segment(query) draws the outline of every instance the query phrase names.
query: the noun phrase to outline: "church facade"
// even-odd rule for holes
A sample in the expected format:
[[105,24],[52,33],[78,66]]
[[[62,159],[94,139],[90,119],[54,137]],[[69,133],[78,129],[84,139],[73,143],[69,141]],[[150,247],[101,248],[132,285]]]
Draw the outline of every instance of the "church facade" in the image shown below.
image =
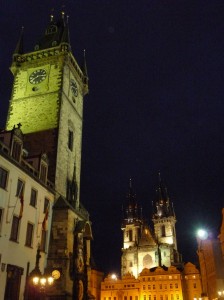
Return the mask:
[[158,188],[156,192],[157,199],[153,204],[153,211],[152,220],[154,227],[153,231],[143,218],[142,210],[137,201],[136,196],[133,191],[131,180],[130,181],[129,190],[126,203],[123,214],[124,214],[122,223],[123,239],[121,270],[121,274],[132,273],[136,278],[140,272],[141,273],[144,268],[153,268],[159,266],[164,266],[169,267],[173,265],[181,265],[181,257],[177,249],[176,229],[175,228],[176,218],[172,204],[169,199],[167,191],[160,179]]

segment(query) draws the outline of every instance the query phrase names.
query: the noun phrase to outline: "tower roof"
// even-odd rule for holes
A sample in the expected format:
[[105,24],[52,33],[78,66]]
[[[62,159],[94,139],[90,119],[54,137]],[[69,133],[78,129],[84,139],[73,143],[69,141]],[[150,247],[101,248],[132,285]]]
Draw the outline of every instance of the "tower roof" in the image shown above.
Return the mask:
[[69,27],[68,26],[68,16],[66,20],[65,19],[65,14],[63,10],[60,17],[56,20],[54,18],[53,14],[51,14],[50,19],[50,21],[46,29],[44,34],[35,47],[35,50],[38,50],[45,49],[57,46],[61,44],[66,44],[70,47]]
[[153,204],[153,217],[156,218],[170,217],[171,216],[175,217],[173,206],[170,202],[168,194],[167,189],[164,184],[163,184],[161,179],[160,172],[159,173],[159,184],[157,189],[156,190],[156,199],[154,203]]
[[136,195],[133,191],[132,183],[132,179],[130,179],[129,182],[129,190],[126,199],[125,207],[123,210],[124,215],[123,217],[123,221],[124,225],[127,224],[132,224],[137,222],[142,222],[142,210],[139,206],[136,199]]

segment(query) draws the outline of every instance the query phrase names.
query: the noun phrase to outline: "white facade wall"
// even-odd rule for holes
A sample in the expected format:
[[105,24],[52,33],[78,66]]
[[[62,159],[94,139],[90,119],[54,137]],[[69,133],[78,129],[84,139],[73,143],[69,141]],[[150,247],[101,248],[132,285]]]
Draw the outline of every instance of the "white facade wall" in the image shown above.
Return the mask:
[[[0,188],[0,208],[2,211],[2,216],[0,222],[0,300],[4,299],[5,290],[7,278],[7,265],[10,264],[24,269],[23,274],[21,278],[20,293],[19,299],[23,299],[27,273],[29,273],[35,268],[36,251],[41,240],[42,224],[45,216],[44,211],[44,201],[46,197],[50,202],[48,219],[46,224],[47,236],[46,247],[45,252],[41,252],[40,267],[40,271],[43,272],[46,262],[50,234],[52,211],[52,207],[54,199],[54,194],[37,180],[36,180],[30,176],[15,164],[0,155],[0,167],[1,167],[8,171],[8,175],[6,189]],[[18,242],[12,241],[11,242],[10,237],[12,225],[13,215],[19,216],[21,204],[20,199],[16,197],[17,183],[18,179],[24,181],[24,205],[22,217],[20,221],[18,237]],[[27,229],[27,224],[28,222],[34,225],[31,247],[25,246]],[[30,205],[31,190],[33,187],[37,192],[36,208]]]

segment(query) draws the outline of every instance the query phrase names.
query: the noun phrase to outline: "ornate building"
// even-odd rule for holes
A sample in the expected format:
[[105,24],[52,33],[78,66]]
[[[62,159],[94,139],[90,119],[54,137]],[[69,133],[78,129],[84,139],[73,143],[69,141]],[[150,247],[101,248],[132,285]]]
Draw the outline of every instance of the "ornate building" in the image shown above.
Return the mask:
[[180,256],[177,249],[176,231],[175,228],[176,218],[173,207],[169,199],[166,188],[162,184],[161,180],[159,180],[159,185],[157,191],[157,197],[155,203],[153,203],[153,212],[152,221],[154,225],[154,230],[152,231],[148,224],[144,220],[142,213],[142,210],[137,203],[136,196],[133,191],[131,180],[130,179],[129,191],[125,208],[122,226],[123,236],[122,261],[121,266],[121,274],[132,273],[136,278],[140,272],[145,268],[152,268],[158,266],[164,266],[168,267],[172,265],[181,265]]
[[92,238],[91,226],[88,213],[80,202],[80,185],[81,151],[83,116],[83,100],[88,91],[88,77],[84,55],[82,67],[80,67],[72,53],[69,35],[68,21],[63,11],[60,17],[56,19],[52,15],[41,39],[35,43],[33,52],[23,53],[23,29],[14,52],[11,68],[14,78],[6,125],[6,130],[10,131],[19,122],[24,135],[23,147],[25,152],[34,156],[40,153],[46,153],[49,159],[48,175],[54,186],[55,192],[55,202],[53,207],[52,226],[46,271],[51,272],[59,279],[55,281],[55,287],[51,294],[52,299],[88,299],[88,284],[91,275],[90,260],[90,242]]
[[123,241],[121,267],[121,279],[109,274],[101,284],[101,300],[192,300],[201,299],[201,280],[199,270],[191,263],[184,264],[181,260],[177,248],[177,244],[175,227],[176,219],[173,206],[170,202],[166,189],[159,179],[159,187],[156,192],[157,197],[153,205],[153,210],[152,221],[154,225],[154,231],[150,227],[144,220],[141,207],[137,203],[136,196],[133,191],[131,180],[130,181],[129,190],[125,207],[122,225],[123,237]]

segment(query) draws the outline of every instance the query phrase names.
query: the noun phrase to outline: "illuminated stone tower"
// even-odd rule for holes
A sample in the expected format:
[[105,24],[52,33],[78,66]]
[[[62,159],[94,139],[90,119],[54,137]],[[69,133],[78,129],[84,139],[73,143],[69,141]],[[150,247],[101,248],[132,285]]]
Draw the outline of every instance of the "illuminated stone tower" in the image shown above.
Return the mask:
[[89,266],[91,230],[88,213],[80,203],[80,186],[81,152],[83,116],[83,98],[88,92],[88,79],[85,58],[81,69],[72,53],[70,42],[68,23],[63,11],[61,15],[56,21],[53,14],[42,38],[36,44],[33,51],[24,54],[23,47],[23,29],[15,50],[11,67],[14,79],[6,125],[6,129],[11,130],[18,122],[22,125],[21,129],[25,135],[24,142],[26,153],[47,153],[49,160],[49,170],[50,178],[55,187],[56,198],[52,220],[52,233],[49,251],[48,268],[60,270],[61,276],[57,286],[57,294],[60,299],[78,299],[78,294],[83,293],[85,300],[87,291],[87,273]]
[[131,184],[130,184],[127,203],[125,207],[122,226],[123,236],[123,243],[122,254],[121,271],[122,275],[129,273],[133,274],[137,278],[140,272],[145,268],[153,268],[159,266],[164,266],[169,267],[172,265],[180,265],[179,255],[177,249],[177,245],[175,227],[176,219],[173,208],[170,204],[166,189],[162,186],[161,179],[159,182],[159,187],[157,191],[157,199],[154,206],[154,211],[152,221],[154,225],[154,231],[151,230],[150,227],[143,218],[136,200],[136,197],[133,192]]

